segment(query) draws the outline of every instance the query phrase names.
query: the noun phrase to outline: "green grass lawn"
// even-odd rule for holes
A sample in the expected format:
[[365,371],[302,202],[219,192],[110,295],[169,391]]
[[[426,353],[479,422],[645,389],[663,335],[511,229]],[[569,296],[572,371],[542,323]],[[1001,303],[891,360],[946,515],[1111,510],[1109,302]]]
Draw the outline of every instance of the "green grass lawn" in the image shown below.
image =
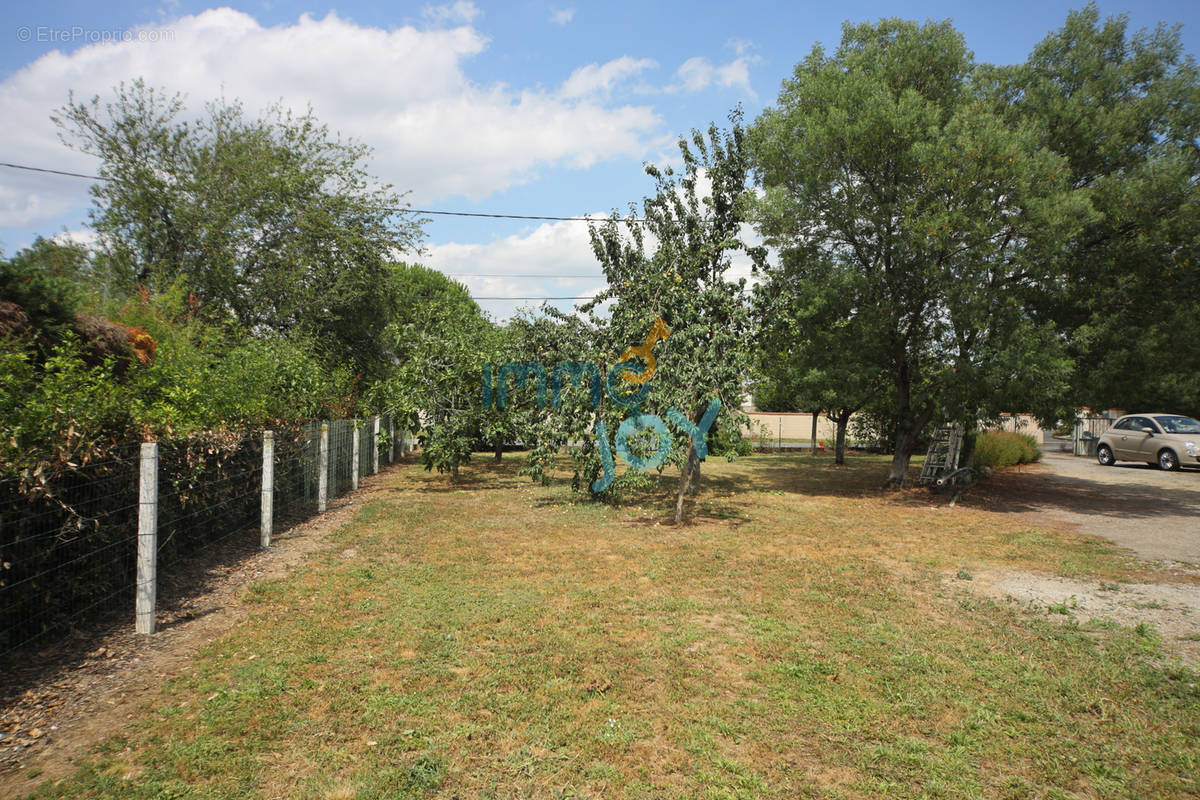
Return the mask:
[[43,788],[38,797],[567,798],[1059,798],[1200,796],[1200,691],[1196,674],[1165,660],[1152,630],[1090,624],[979,599],[964,591],[956,572],[1003,565],[1113,581],[1144,573],[1112,547],[1060,531],[1032,529],[986,510],[947,507],[924,492],[881,494],[886,461],[863,456],[838,469],[829,458],[772,454],[705,466],[704,486],[686,526],[667,525],[673,482],[613,506],[583,501],[560,482],[546,489],[517,476],[521,455],[512,453],[500,466],[484,460],[466,469],[458,485],[414,467],[392,471],[325,552],[290,577],[248,587],[253,612],[237,630],[204,649],[191,675],[174,681],[137,724],[107,745],[70,782]]

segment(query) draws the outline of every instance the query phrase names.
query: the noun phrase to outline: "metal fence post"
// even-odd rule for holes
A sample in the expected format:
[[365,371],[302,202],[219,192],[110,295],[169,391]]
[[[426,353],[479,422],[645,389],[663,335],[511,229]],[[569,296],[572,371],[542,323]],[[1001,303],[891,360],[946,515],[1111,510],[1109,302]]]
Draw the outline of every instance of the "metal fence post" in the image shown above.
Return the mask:
[[263,549],[269,547],[272,533],[273,517],[274,461],[274,438],[272,430],[268,429],[263,431],[262,493],[261,502],[260,545]]
[[352,489],[357,490],[359,486],[360,456],[360,435],[361,433],[358,419],[352,421],[352,470],[351,477]]
[[139,503],[137,550],[137,578],[135,612],[135,631],[140,634],[153,634],[155,629],[157,539],[158,460],[157,442],[148,442],[141,445],[140,458]]
[[381,427],[381,420],[379,416],[374,417],[372,444],[373,452],[373,469],[372,474],[377,474],[379,470],[379,461],[380,457],[379,446],[379,435]]
[[329,422],[322,422],[320,433],[318,461],[318,511],[322,513],[327,510],[329,474]]

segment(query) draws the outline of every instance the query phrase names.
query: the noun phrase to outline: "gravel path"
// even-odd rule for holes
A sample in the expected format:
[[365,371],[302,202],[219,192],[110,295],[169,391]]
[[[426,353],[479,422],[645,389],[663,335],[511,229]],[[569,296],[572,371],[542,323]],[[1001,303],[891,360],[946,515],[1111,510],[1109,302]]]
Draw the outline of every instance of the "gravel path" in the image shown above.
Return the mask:
[[1085,534],[1104,538],[1132,550],[1145,560],[1173,562],[1193,568],[1200,564],[1200,469],[1188,468],[1178,472],[1164,472],[1146,465],[1124,464],[1103,468],[1094,459],[1047,453],[1040,465],[999,473],[980,487],[989,509],[1071,524]]
[[1109,583],[1007,569],[977,570],[972,576],[947,574],[947,580],[962,589],[1038,609],[1057,620],[1107,619],[1128,627],[1151,626],[1169,652],[1191,666],[1200,666],[1200,561],[1200,469],[1166,472],[1136,464],[1101,467],[1095,460],[1047,452],[1041,464],[1002,471],[971,490],[972,503],[998,513],[1016,515],[1035,525],[1065,525],[1086,535],[1100,537],[1127,548],[1175,579],[1154,583]]
[[1091,581],[1036,574],[1014,570],[980,570],[971,576],[969,583],[962,576],[948,577],[955,584],[970,591],[1040,609],[1055,619],[1084,621],[1096,619],[1106,619],[1134,629],[1140,624],[1151,626],[1167,650],[1189,665],[1200,666],[1200,585],[1188,582],[1139,583]]

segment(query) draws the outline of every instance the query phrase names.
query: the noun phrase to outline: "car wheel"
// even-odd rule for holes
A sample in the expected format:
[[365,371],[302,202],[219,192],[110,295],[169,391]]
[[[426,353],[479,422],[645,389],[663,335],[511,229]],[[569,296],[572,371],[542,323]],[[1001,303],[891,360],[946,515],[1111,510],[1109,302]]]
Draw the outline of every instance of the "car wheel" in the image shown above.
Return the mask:
[[1167,471],[1172,471],[1179,470],[1180,464],[1176,454],[1171,450],[1165,448],[1158,453],[1157,463],[1160,469]]
[[1106,445],[1100,445],[1097,449],[1097,459],[1099,463],[1104,466],[1112,466],[1115,462],[1115,458],[1110,447]]

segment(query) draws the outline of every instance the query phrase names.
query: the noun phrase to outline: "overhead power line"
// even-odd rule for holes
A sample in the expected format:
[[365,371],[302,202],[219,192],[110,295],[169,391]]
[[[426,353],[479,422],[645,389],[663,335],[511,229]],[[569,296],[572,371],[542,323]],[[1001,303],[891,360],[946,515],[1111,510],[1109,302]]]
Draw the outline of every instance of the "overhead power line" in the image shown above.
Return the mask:
[[599,273],[583,274],[569,274],[535,273],[525,274],[491,273],[459,273],[443,272],[442,274],[449,277],[506,278],[542,278],[565,279],[591,279],[604,278],[605,276]]
[[[527,215],[421,209],[390,207],[381,207],[380,210],[427,215],[501,219],[549,221],[603,222],[607,217]],[[100,181],[117,182],[117,178],[93,175],[70,171],[5,162],[0,162],[0,167],[31,172]],[[621,218],[625,222],[643,222],[640,218]]]
[[604,220],[604,218],[572,217],[504,214],[432,210],[424,209],[392,209],[419,214],[466,217],[525,220],[572,221],[591,222]]
[[[404,209],[386,208],[389,210],[420,214],[508,219],[567,221],[596,221],[587,217],[574,217],[498,214],[467,212],[441,211],[422,209]],[[554,279],[575,278],[603,278],[598,274],[544,274],[464,273],[443,273],[450,277],[513,278],[550,278]],[[31,172],[100,181],[115,181],[118,179],[63,170],[4,162],[0,162],[0,167]],[[470,298],[475,301],[570,301],[595,299],[590,295],[583,296],[479,296]],[[405,295],[404,299],[434,300],[443,298],[441,296]]]
[[0,166],[13,169],[41,173],[50,174],[94,180],[112,180],[107,178],[68,171],[47,168],[16,164],[7,162],[0,162]]
[[[551,297],[537,296],[525,296],[521,297],[505,296],[469,296],[472,301],[504,301],[527,300],[550,301],[585,300],[594,300],[594,296],[555,296]],[[452,296],[440,295],[398,295],[398,299],[437,300],[450,300],[457,299]]]

